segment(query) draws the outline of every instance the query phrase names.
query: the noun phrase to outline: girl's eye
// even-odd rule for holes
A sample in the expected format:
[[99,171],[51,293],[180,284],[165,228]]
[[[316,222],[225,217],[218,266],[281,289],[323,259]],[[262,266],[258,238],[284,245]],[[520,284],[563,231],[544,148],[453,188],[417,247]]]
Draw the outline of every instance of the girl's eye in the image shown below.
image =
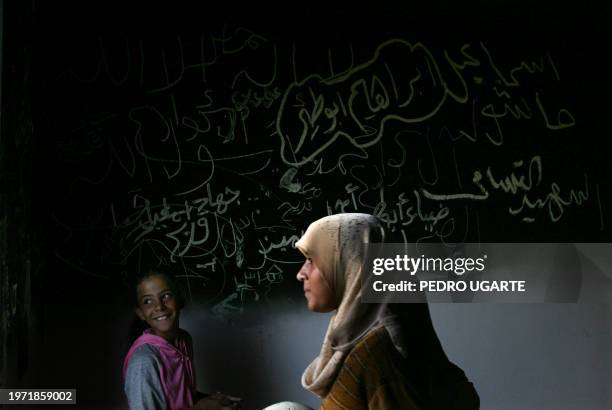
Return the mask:
[[165,299],[170,299],[174,296],[173,295],[172,293],[167,293],[163,295],[162,298]]
[[144,299],[142,303],[146,305],[147,304],[149,304],[153,301],[150,299]]

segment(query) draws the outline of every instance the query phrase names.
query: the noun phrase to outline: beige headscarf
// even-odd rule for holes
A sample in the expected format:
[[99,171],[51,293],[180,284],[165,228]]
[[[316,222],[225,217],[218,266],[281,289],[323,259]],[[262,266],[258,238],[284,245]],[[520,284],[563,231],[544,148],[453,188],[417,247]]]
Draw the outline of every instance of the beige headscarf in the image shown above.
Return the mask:
[[330,321],[320,353],[306,369],[301,377],[303,387],[324,398],[329,392],[350,350],[371,331],[384,326],[398,352],[409,361],[414,387],[432,409],[449,409],[456,400],[456,385],[468,382],[463,371],[448,360],[432,325],[427,303],[391,303],[391,299],[377,303],[362,303],[362,278],[367,284],[373,277],[362,271],[362,266],[367,257],[369,243],[384,242],[384,230],[376,218],[368,214],[351,213],[328,216],[312,223],[303,236],[295,245],[304,255],[312,259],[333,291],[337,309]]
[[347,213],[328,216],[313,222],[299,241],[295,245],[306,257],[311,258],[320,271],[333,292],[337,309],[330,321],[319,356],[307,367],[302,376],[303,387],[322,397],[326,396],[341,367],[346,356],[357,342],[375,327],[384,325],[381,309],[385,305],[361,303],[361,275],[362,265],[366,257],[368,242],[384,242],[384,230],[376,218],[372,215],[356,213]]

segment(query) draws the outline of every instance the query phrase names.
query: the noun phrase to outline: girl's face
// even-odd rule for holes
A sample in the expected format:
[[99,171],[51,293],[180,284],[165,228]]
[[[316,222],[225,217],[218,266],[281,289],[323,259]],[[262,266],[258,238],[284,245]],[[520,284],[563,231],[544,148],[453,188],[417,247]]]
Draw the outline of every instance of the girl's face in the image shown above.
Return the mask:
[[325,280],[321,272],[311,259],[307,259],[296,276],[298,281],[303,282],[304,293],[307,301],[307,306],[310,311],[317,312],[329,312],[337,308],[334,302],[333,292]]
[[153,275],[142,280],[137,288],[137,303],[136,314],[150,326],[152,333],[165,339],[170,342],[174,341],[178,329],[180,308],[179,308],[176,296],[167,282],[166,278],[162,275]]

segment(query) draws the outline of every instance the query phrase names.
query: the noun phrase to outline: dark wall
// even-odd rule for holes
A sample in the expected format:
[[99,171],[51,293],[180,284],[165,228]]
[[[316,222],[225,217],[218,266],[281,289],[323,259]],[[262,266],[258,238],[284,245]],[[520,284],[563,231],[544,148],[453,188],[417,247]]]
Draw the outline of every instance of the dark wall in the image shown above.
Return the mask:
[[[385,1],[368,6],[303,2],[278,5],[231,2],[183,2],[162,7],[96,1],[71,4],[31,2],[6,9],[3,86],[3,176],[12,182],[3,189],[3,232],[5,266],[2,292],[29,306],[39,337],[23,329],[17,336],[43,351],[42,359],[28,359],[42,384],[66,385],[75,380],[71,369],[89,374],[80,380],[83,403],[120,402],[119,368],[131,312],[122,297],[127,280],[146,262],[171,263],[183,279],[191,302],[207,315],[238,326],[263,326],[281,310],[302,311],[300,289],[292,280],[302,258],[291,246],[311,221],[334,212],[369,212],[381,217],[393,241],[609,242],[610,158],[608,5],[557,5],[552,2],[502,1],[420,5]],[[9,311],[8,296],[3,298],[3,323],[24,323]],[[258,373],[248,361],[240,361],[232,371]],[[21,202],[25,214],[10,205]],[[264,395],[252,401],[262,405]]]
[[607,239],[605,209],[609,191],[606,162],[609,152],[607,112],[604,24],[598,7],[562,8],[507,2],[495,5],[399,7],[382,3],[380,7],[318,6],[312,3],[274,8],[251,5],[197,6],[191,3],[160,8],[98,4],[76,7],[38,6],[36,29],[36,110],[38,130],[36,190],[32,194],[46,228],[53,257],[86,274],[109,279],[142,259],[154,258],[175,264],[215,307],[234,294],[249,302],[287,295],[283,270],[300,259],[287,249],[309,222],[329,213],[359,211],[374,213],[383,218],[393,241],[598,241]]
[[2,56],[0,60],[0,69],[2,73],[0,127],[0,386],[32,385],[39,382],[36,367],[40,364],[41,300],[37,290],[43,276],[42,265],[46,251],[43,245],[42,233],[36,226],[33,216],[36,212],[32,202],[32,193],[38,189],[33,173],[31,160],[32,147],[36,145],[34,133],[34,122],[32,108],[32,88],[34,84],[31,58],[34,47],[31,32],[27,29],[32,23],[32,17],[27,9],[10,9],[10,24],[7,24],[5,4],[0,2]]

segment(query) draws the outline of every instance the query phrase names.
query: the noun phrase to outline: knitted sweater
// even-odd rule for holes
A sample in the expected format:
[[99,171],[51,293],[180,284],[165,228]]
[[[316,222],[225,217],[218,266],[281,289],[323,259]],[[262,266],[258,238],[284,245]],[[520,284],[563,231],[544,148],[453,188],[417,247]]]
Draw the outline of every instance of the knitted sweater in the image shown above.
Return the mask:
[[441,390],[439,383],[423,381],[422,379],[432,380],[433,372],[415,372],[414,367],[395,348],[385,328],[381,327],[371,332],[353,348],[347,357],[330,391],[323,401],[321,410],[347,410],[374,409],[378,410],[393,409],[405,410],[442,408],[447,409],[479,409],[479,399],[471,383],[466,380],[462,372],[448,361],[451,377],[433,376],[439,378],[447,378]]

